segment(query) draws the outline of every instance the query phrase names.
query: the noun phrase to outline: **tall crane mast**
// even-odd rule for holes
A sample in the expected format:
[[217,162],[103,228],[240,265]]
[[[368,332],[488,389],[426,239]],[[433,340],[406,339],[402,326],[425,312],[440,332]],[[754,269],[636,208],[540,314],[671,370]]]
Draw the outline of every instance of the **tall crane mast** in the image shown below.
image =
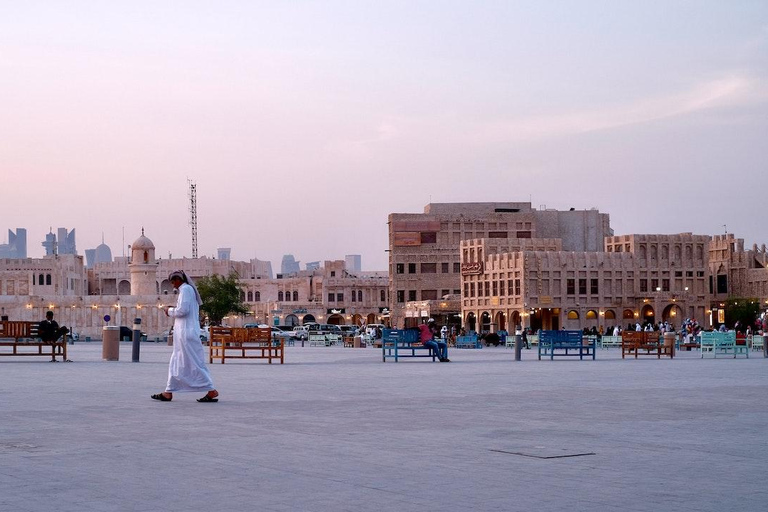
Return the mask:
[[189,193],[188,191],[190,205],[189,209],[190,215],[190,221],[192,240],[192,258],[198,258],[198,248],[197,235],[198,231],[197,220],[197,215],[196,184],[188,178]]

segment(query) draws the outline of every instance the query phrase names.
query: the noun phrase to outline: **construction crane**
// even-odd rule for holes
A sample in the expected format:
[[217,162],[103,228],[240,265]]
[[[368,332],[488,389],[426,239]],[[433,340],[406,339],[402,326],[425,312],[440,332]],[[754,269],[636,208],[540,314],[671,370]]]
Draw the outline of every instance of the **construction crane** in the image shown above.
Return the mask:
[[189,209],[192,240],[192,258],[198,258],[198,251],[197,232],[198,234],[197,217],[196,192],[196,184],[188,178],[188,192],[190,205]]

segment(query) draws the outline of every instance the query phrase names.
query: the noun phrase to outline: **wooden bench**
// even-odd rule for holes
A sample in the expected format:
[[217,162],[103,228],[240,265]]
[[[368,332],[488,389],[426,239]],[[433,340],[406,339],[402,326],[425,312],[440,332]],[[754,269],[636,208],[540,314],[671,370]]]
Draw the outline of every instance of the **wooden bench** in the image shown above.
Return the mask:
[[482,345],[477,336],[475,335],[468,335],[466,336],[457,336],[455,343],[455,348],[460,349],[481,349]]
[[270,365],[273,359],[279,360],[282,365],[284,361],[284,340],[280,338],[273,338],[270,328],[246,328],[210,327],[209,362],[213,363],[215,359],[220,359],[223,365],[226,359],[267,359]]
[[399,329],[384,329],[382,339],[382,348],[383,362],[386,362],[387,358],[393,358],[396,363],[399,358],[408,357],[431,357],[434,362],[437,358],[437,354],[429,347],[424,345],[419,339],[420,334],[418,330],[412,329],[401,330]]
[[[61,356],[63,360],[68,362],[67,353],[66,335],[53,342],[45,342],[39,339],[38,334],[38,330],[39,322],[15,321],[2,321],[0,324],[0,356],[51,356],[53,361],[57,355]],[[45,347],[50,347],[49,351],[43,351]],[[6,351],[6,347],[10,349]]]
[[711,354],[714,359],[719,355],[732,355],[734,359],[740,354],[749,358],[749,351],[747,345],[737,345],[736,331],[719,332],[717,331],[707,332],[705,331],[700,333],[701,341],[701,357],[704,358],[705,354]]
[[581,361],[585,356],[591,356],[594,361],[596,354],[596,347],[594,339],[585,339],[582,332],[577,330],[542,330],[539,335],[538,344],[538,359],[541,360],[542,356],[549,356],[550,360],[553,360],[555,356],[578,356]]
[[666,346],[660,332],[656,331],[626,331],[622,333],[622,359],[627,355],[634,355],[635,359],[641,356],[656,356],[658,360],[663,356],[674,357],[674,351],[675,347],[674,340]]

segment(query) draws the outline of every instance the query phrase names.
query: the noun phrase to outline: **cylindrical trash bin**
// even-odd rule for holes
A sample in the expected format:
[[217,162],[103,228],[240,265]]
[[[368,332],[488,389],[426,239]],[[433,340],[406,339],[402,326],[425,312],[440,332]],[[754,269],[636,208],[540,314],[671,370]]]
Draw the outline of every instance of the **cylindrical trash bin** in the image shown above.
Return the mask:
[[669,354],[673,358],[675,354],[675,344],[676,334],[673,332],[665,332],[663,335],[663,349],[665,354]]
[[356,348],[360,348],[363,346],[362,343],[362,336],[358,335],[355,335],[353,339],[353,347]]
[[120,330],[119,326],[103,326],[102,341],[102,359],[109,361],[119,361],[119,338]]

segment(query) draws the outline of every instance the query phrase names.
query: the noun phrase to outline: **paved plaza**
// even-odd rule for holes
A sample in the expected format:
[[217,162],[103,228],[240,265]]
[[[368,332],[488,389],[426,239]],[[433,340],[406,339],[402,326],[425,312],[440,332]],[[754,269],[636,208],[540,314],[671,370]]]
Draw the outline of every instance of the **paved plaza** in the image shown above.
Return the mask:
[[535,350],[524,351],[522,362],[515,362],[510,349],[451,350],[451,363],[433,363],[424,359],[382,363],[380,350],[331,347],[288,347],[285,365],[235,361],[211,366],[222,400],[216,404],[197,404],[199,394],[176,394],[170,403],[155,402],[149,396],[164,389],[170,346],[142,343],[141,363],[131,363],[131,345],[123,342],[119,362],[102,362],[100,342],[70,345],[71,363],[50,363],[44,358],[0,358],[0,512],[133,511],[406,511],[762,511],[768,510],[768,360],[755,352],[750,359],[700,359],[697,352],[683,352],[675,359],[622,360],[618,349],[598,351],[598,361],[537,360]]

